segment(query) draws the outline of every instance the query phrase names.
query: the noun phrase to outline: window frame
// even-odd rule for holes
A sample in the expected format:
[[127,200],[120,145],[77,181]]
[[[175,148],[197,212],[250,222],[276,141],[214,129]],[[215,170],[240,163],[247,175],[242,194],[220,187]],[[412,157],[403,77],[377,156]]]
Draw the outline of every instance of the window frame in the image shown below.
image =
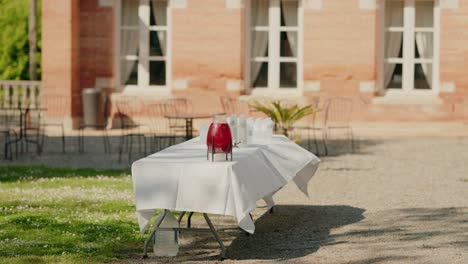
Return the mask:
[[[296,0],[298,3],[298,25],[294,27],[281,26],[281,17],[280,8],[281,0],[269,0],[269,22],[268,26],[258,26],[252,27],[251,22],[251,5],[253,0],[245,0],[245,35],[244,70],[244,79],[246,90],[249,94],[261,94],[259,95],[272,94],[301,95],[303,91],[303,49],[304,21],[303,0]],[[268,58],[261,57],[251,58],[251,35],[253,31],[268,31]],[[251,64],[254,62],[262,62],[264,61],[268,62],[268,87],[254,88],[251,82]],[[286,32],[293,31],[297,32],[297,54],[296,58],[292,57],[280,57],[280,44],[281,32]],[[297,87],[280,87],[280,62],[296,62]]]
[[[115,37],[114,42],[114,79],[115,89],[117,92],[140,93],[148,93],[152,94],[157,93],[170,93],[171,89],[172,49],[172,6],[171,0],[167,0],[166,15],[166,26],[150,26],[150,17],[151,11],[150,0],[139,0],[138,14],[140,23],[138,27],[140,32],[139,37],[138,72],[138,85],[123,85],[121,82],[121,59],[122,61],[120,40],[122,27],[121,22],[122,1],[126,0],[116,0],[114,11],[114,33]],[[150,31],[165,31],[166,35],[166,56],[150,56]],[[150,85],[150,74],[149,69],[151,61],[165,61],[165,85]]]
[[[378,92],[382,95],[399,95],[403,94],[408,95],[438,95],[440,90],[440,0],[382,0],[381,5],[379,17],[380,17],[380,50],[378,58],[379,87]],[[427,59],[415,58],[415,32],[433,32],[433,55],[432,59]],[[418,1],[429,1],[434,3],[433,14],[433,19],[434,23],[432,28],[418,28],[415,24],[416,14],[415,3]],[[416,89],[414,83],[414,69],[416,64],[421,63],[427,61],[432,61],[432,85],[431,89]],[[390,88],[386,89],[384,81],[384,66],[386,62],[402,64],[403,70],[402,89]],[[386,9],[385,6],[386,1],[402,1],[404,6],[403,15],[403,27],[386,27],[385,22]],[[403,29],[403,54],[402,58],[385,58],[386,32],[401,32]]]

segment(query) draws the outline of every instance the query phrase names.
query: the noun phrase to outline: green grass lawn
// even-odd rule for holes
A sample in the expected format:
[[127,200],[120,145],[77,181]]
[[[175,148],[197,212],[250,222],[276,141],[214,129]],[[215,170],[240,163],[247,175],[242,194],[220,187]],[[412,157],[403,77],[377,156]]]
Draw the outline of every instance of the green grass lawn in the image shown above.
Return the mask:
[[135,213],[132,185],[129,171],[115,170],[69,169],[40,167],[0,167],[0,263],[76,263],[107,262],[126,257],[131,253],[142,251],[144,238],[139,233]]

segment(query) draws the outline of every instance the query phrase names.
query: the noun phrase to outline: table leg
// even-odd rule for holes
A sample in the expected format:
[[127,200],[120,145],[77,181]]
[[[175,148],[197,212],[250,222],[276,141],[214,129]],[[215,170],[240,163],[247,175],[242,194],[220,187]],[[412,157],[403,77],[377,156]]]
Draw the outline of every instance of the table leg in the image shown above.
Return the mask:
[[[150,242],[154,237],[156,233],[159,229],[164,230],[182,231],[203,232],[203,231],[212,233],[216,240],[219,244],[221,251],[220,255],[220,259],[222,260],[226,259],[226,249],[223,242],[218,233],[218,230],[214,226],[206,213],[203,214],[205,220],[209,227],[209,229],[203,228],[191,228],[190,225],[186,228],[163,228],[165,227],[159,228],[166,215],[169,210],[165,209],[162,214],[162,216],[157,218],[151,231],[149,237],[145,240],[144,247],[144,253],[143,258],[148,258],[147,249]],[[187,212],[183,211],[178,218],[179,225],[186,213]],[[189,222],[193,212],[189,212],[188,221]],[[224,228],[219,230],[225,230]]]
[[188,218],[187,221],[187,228],[191,228],[191,219],[194,213],[193,212],[189,212]]
[[206,213],[203,214],[205,220],[210,228],[210,229],[218,243],[219,243],[221,250],[220,256],[221,260],[227,259],[225,254],[226,252],[223,242],[219,236],[211,221]]
[[147,248],[149,243],[154,236],[165,217],[168,211],[166,208],[163,212],[162,217],[157,219],[154,225],[152,230],[151,231],[150,235],[147,239],[144,244],[144,253],[143,258],[147,258],[148,257],[147,252]]
[[193,119],[191,118],[186,118],[186,138],[184,139],[189,140],[193,138]]

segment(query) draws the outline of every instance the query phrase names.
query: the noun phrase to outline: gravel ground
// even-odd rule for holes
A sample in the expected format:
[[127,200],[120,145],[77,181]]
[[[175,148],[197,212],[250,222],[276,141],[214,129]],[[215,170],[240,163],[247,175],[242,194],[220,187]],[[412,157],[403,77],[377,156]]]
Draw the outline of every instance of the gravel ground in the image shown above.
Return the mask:
[[[402,138],[390,140],[360,140],[357,152],[349,154],[346,144],[334,144],[330,156],[324,158],[319,170],[309,184],[310,197],[306,197],[292,184],[285,187],[274,197],[278,205],[272,215],[262,209],[256,210],[253,215],[256,221],[256,234],[249,236],[237,231],[223,233],[222,237],[226,242],[228,259],[222,263],[238,262],[251,263],[289,262],[304,263],[468,263],[468,138]],[[61,155],[58,151],[41,156],[29,155],[18,160],[12,164],[43,164],[59,166],[104,167],[126,167],[125,163],[119,164],[115,155],[104,155],[99,150],[80,155]],[[215,241],[208,235],[182,235],[182,244],[179,256],[174,259],[168,259],[151,257],[143,263],[183,261],[200,262],[217,262],[218,249]],[[216,225],[233,224],[231,219],[213,216]],[[140,254],[136,254],[123,262],[141,263]],[[195,225],[203,225],[202,217],[195,217]]]

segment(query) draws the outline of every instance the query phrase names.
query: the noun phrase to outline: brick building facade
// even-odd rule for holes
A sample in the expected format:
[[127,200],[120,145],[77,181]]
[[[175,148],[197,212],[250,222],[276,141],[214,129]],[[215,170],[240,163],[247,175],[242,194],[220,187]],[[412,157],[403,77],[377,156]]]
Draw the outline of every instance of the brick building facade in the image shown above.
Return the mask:
[[42,0],[43,95],[60,93],[70,98],[69,116],[78,120],[82,114],[79,95],[82,89],[89,87],[104,87],[115,96],[132,95],[153,99],[181,96],[193,98],[196,106],[214,110],[220,107],[219,96],[228,94],[246,99],[261,96],[302,100],[317,96],[324,98],[335,96],[351,97],[354,102],[353,121],[454,121],[468,118],[468,44],[468,0],[298,0],[294,1],[266,0],[63,0]]

